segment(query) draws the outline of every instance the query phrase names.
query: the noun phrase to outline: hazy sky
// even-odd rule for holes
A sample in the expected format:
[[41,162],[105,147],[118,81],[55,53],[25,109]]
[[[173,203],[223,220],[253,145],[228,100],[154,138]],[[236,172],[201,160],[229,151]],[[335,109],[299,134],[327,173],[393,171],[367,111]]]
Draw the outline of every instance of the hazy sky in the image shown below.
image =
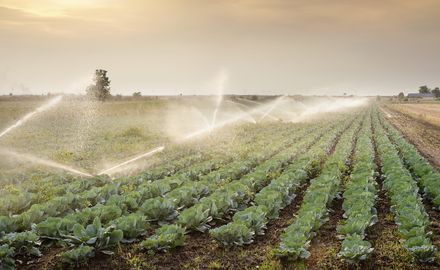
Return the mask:
[[130,94],[136,90],[146,94],[215,94],[222,86],[227,93],[288,94],[341,94],[345,92],[355,94],[394,94],[401,90],[414,91],[421,85],[440,86],[440,0],[342,0],[338,1],[318,0],[132,0],[0,0],[0,93],[82,92],[95,68],[103,68],[109,71],[113,93]]

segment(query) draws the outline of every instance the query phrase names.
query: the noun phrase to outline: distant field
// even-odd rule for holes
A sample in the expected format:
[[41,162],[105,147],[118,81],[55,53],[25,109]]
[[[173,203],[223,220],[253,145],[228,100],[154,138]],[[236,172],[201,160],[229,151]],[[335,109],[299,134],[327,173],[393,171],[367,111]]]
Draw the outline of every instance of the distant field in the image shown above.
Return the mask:
[[42,104],[45,100],[37,100],[39,101],[32,100],[24,101],[0,101],[0,130],[1,130],[12,124],[16,121],[20,119],[25,114],[30,112]]
[[423,154],[440,170],[440,104],[436,104],[389,104],[383,107],[383,108],[387,114],[389,121],[393,123]]
[[393,104],[387,105],[392,109],[397,111],[408,115],[417,119],[422,120],[437,126],[440,126],[440,103],[418,103],[416,104]]

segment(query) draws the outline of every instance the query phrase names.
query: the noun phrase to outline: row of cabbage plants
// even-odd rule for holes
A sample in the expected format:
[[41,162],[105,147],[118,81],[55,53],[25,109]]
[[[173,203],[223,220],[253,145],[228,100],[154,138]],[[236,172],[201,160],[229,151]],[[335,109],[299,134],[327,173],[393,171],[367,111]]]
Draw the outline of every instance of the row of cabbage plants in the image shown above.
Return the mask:
[[[196,181],[202,178],[221,174],[222,171],[227,171],[237,166],[237,164],[243,165],[239,161],[229,164],[230,158],[219,157],[200,164],[196,164],[192,168],[188,168],[185,172],[171,176],[152,182],[147,182],[137,186],[135,190],[131,191],[115,192],[92,206],[79,211],[78,210],[66,216],[62,219],[57,219],[51,218],[37,225],[38,228],[43,228],[58,221],[61,225],[61,230],[65,233],[71,232],[71,225],[75,223],[86,225],[91,222],[96,216],[100,217],[102,222],[106,224],[112,220],[118,218],[122,215],[134,212],[142,208],[147,200],[163,196],[168,192],[182,185],[183,183]],[[251,147],[241,148],[247,152],[255,150],[255,146]],[[54,236],[50,234],[44,236]]]
[[400,132],[396,129],[387,121],[386,121],[381,114],[380,121],[387,130],[389,137],[396,146],[404,162],[413,174],[417,181],[425,196],[433,203],[437,210],[440,210],[440,174],[418,151],[415,146],[407,142]]
[[[111,253],[111,247],[120,242],[132,242],[137,237],[146,232],[150,226],[146,215],[144,215],[142,205],[151,207],[151,204],[142,204],[144,197],[159,197],[184,181],[193,181],[203,176],[203,166],[213,173],[206,175],[210,180],[220,176],[229,177],[245,168],[242,161],[229,164],[223,168],[223,172],[219,171],[212,171],[213,166],[218,167],[221,162],[225,162],[225,157],[219,157],[201,164],[195,165],[184,173],[169,177],[149,183],[135,191],[120,194],[114,193],[103,201],[91,207],[87,207],[81,211],[77,211],[62,218],[50,217],[38,224],[32,225],[32,231],[20,233],[35,236],[39,239],[51,239],[66,242],[70,245],[79,247],[66,253],[64,256],[69,260],[75,261],[76,256],[88,257],[97,252]],[[268,141],[262,140],[252,146],[244,147],[245,151],[239,151],[239,156],[247,157],[250,153],[267,148],[266,156],[270,156],[268,151],[278,151],[283,148],[285,141],[279,140],[272,142],[272,147],[268,147]],[[286,131],[272,135],[272,138],[281,138],[287,135]],[[311,126],[302,130],[298,137],[303,136],[314,127]],[[256,166],[258,159],[252,159],[248,165]],[[34,243],[34,248],[38,244],[29,240],[28,244]],[[5,236],[9,237],[17,233],[11,233]]]
[[[216,169],[221,162],[217,159],[213,159],[193,165],[195,160],[193,156],[184,160],[180,160],[178,167],[187,166],[187,170],[182,173],[173,175],[160,180],[158,179],[143,180],[143,185],[136,185],[136,181],[130,185],[123,185],[118,181],[109,182],[107,178],[106,184],[93,187],[86,191],[77,193],[69,192],[62,196],[58,196],[44,203],[31,205],[30,209],[18,215],[4,216],[0,216],[0,231],[11,232],[26,230],[34,223],[39,223],[51,217],[63,216],[70,213],[75,210],[72,215],[81,215],[77,210],[84,209],[90,216],[94,215],[89,206],[97,206],[100,210],[103,204],[109,204],[109,200],[117,201],[119,195],[125,193],[130,193],[126,197],[133,205],[133,201],[137,201],[161,195],[178,182],[188,178],[192,179]],[[225,156],[225,162],[232,160],[231,156]],[[136,187],[135,192],[128,192],[127,189],[132,188]],[[106,177],[94,177],[91,179],[99,178],[105,181]],[[248,147],[245,151],[253,151],[252,147]],[[242,155],[243,151],[239,151],[237,155]],[[52,219],[48,221],[52,224]],[[84,180],[79,181],[84,183]]]
[[[135,238],[146,232],[149,227],[146,216],[140,212],[128,214],[140,206],[139,194],[153,197],[162,195],[182,182],[196,179],[214,168],[217,169],[221,163],[232,158],[219,157],[189,168],[184,173],[162,179],[161,185],[155,185],[161,181],[148,182],[145,188],[150,187],[147,192],[142,193],[142,188],[136,191],[119,194],[113,192],[104,197],[93,207],[87,207],[82,211],[76,211],[63,218],[50,217],[38,224],[32,226],[32,230],[21,233],[12,232],[1,237],[0,244],[5,243],[12,249],[17,246],[16,250],[37,250],[41,243],[41,239],[52,239],[65,242],[71,245],[81,245],[77,249],[67,252],[64,256],[69,260],[75,261],[75,258],[85,258],[98,251],[111,254],[110,248],[120,242],[131,242]],[[268,148],[273,151],[268,145],[269,141],[264,140],[264,132],[253,138],[261,137],[255,144],[240,149],[246,149],[246,151],[239,151],[236,157],[247,157],[249,153]],[[270,140],[276,139],[277,151],[282,148],[283,141],[278,141],[292,131],[285,128],[282,133],[272,129],[273,134]],[[229,166],[224,173],[242,169],[243,162],[240,167]],[[216,171],[210,178],[214,178],[220,176]],[[69,208],[69,204],[66,200],[64,207]],[[35,252],[21,255],[36,255]],[[311,131],[304,127],[304,132]],[[23,245],[30,248],[23,249]],[[118,189],[109,189],[115,191]],[[57,214],[52,212],[53,216]],[[89,224],[90,220],[94,222]]]
[[[223,186],[227,183],[240,178],[255,169],[252,175],[257,175],[264,168],[269,172],[276,173],[276,170],[289,161],[292,155],[289,151],[304,139],[306,135],[316,129],[314,126],[310,128],[298,130],[295,134],[284,139],[275,152],[268,152],[262,155],[260,154],[253,158],[241,161],[237,161],[234,166],[225,169],[202,178],[199,182],[190,182],[170,192],[163,197],[149,199],[141,206],[141,211],[149,220],[153,220],[162,223],[170,222],[176,218],[179,214],[178,210],[190,207],[197,203],[203,198],[215,192],[218,188]],[[270,164],[270,167],[266,165],[264,164]]]
[[[83,178],[61,175],[52,175],[36,181],[24,181],[12,187],[8,186],[8,190],[4,189],[0,190],[0,215],[15,215],[27,210],[32,204],[41,204],[55,197],[60,197],[68,193],[78,194],[93,188],[97,190],[108,182],[101,177]],[[163,178],[167,176],[173,175],[193,164],[208,160],[214,156],[228,156],[228,152],[222,151],[226,148],[233,150],[237,148],[235,143],[220,144],[215,140],[209,142],[207,146],[200,147],[191,147],[191,144],[183,146],[175,147],[176,149],[169,151],[165,154],[167,162],[151,169],[139,175],[131,177],[121,177],[112,181],[123,185],[135,186],[139,184]],[[264,134],[255,132],[244,138],[253,139],[261,138]],[[249,129],[237,130],[238,136],[244,135],[244,131]],[[286,129],[283,127],[281,131]]]
[[[257,144],[250,146],[242,147],[237,156],[235,161],[229,164],[230,158],[220,157],[207,161],[206,163],[198,164],[182,173],[152,182],[148,182],[137,186],[135,190],[131,191],[127,191],[121,194],[114,194],[107,199],[93,206],[66,216],[63,220],[70,224],[74,222],[85,225],[93,221],[94,217],[99,216],[105,225],[112,220],[137,211],[151,221],[156,217],[164,217],[169,213],[175,211],[172,205],[168,204],[153,203],[156,198],[160,200],[170,192],[176,189],[184,192],[184,190],[179,188],[188,184],[197,186],[197,181],[204,182],[224,177],[237,177],[244,171],[249,170],[259,162],[258,157],[248,161],[244,158],[239,158],[242,154],[246,157],[257,149],[261,149],[267,146],[267,142]],[[42,228],[48,223],[53,223],[51,219],[37,225]],[[282,147],[282,141],[277,143],[278,147]],[[65,228],[64,232],[68,232],[70,227]],[[267,151],[274,151],[270,147]],[[151,212],[147,211],[151,208]]]
[[[242,146],[256,145],[258,147],[269,142],[271,137],[277,139],[283,138],[283,135],[291,131],[291,127],[287,125],[271,124],[272,129],[262,130],[262,131],[255,127],[250,128],[247,124],[244,129],[234,128],[233,130],[239,129],[228,136],[234,136],[235,140],[231,140],[230,137],[224,138],[220,136],[216,136],[213,138],[190,143],[191,148],[196,149],[195,153],[202,154],[207,157],[201,161],[220,158],[229,158],[236,159],[241,156],[245,156],[252,152],[252,148]],[[123,177],[113,180],[124,185],[130,185],[135,190],[139,184],[143,184],[150,181],[151,176],[159,176],[160,168],[153,168],[142,173],[131,177]],[[296,126],[300,129],[306,128],[310,125],[301,124]],[[156,179],[174,175],[176,172],[167,172],[166,175]],[[179,171],[188,167],[188,166],[180,168]],[[182,147],[178,147],[179,150]],[[167,160],[166,156],[164,159]]]
[[[44,174],[34,173],[29,175],[18,183],[3,186],[0,190],[0,215],[16,215],[26,210],[33,204],[41,204],[55,197],[63,196],[64,194],[73,193],[77,194],[86,191],[92,187],[97,188],[103,186],[108,182],[99,177],[77,177],[65,174]],[[182,146],[174,151],[168,151],[164,154],[160,153],[162,156],[166,156],[167,163],[158,164],[147,173],[132,177],[124,177],[114,180],[122,183],[126,182],[141,181],[151,181],[165,177],[165,176],[174,174],[180,170],[194,163],[203,161],[209,159],[210,155],[206,152],[197,151],[192,147]]]
[[239,246],[252,243],[256,235],[264,235],[266,226],[270,219],[274,219],[278,218],[280,210],[290,204],[295,197],[298,190],[306,181],[320,170],[320,165],[326,158],[335,143],[337,138],[347,127],[345,121],[329,131],[318,135],[319,141],[305,152],[297,154],[293,163],[277,178],[273,180],[256,194],[253,205],[245,209],[234,214],[231,222],[218,228],[210,230],[210,235],[216,240],[226,246],[238,245]]
[[329,210],[328,206],[339,193],[343,176],[349,168],[350,157],[353,149],[356,134],[360,127],[365,117],[365,112],[362,117],[358,117],[354,125],[344,133],[343,133],[332,154],[327,160],[324,165],[321,174],[316,178],[312,180],[305,194],[301,205],[296,215],[295,221],[289,226],[281,236],[281,240],[279,246],[276,250],[276,254],[282,257],[286,257],[291,260],[295,260],[301,258],[308,258],[310,255],[309,248],[311,239],[315,236],[316,232],[328,219]]
[[342,208],[344,212],[343,219],[337,229],[340,238],[343,239],[342,246],[339,255],[343,257],[350,262],[357,262],[360,260],[365,260],[373,250],[371,243],[365,240],[366,233],[366,229],[377,222],[377,212],[375,206],[377,195],[377,184],[374,177],[377,175],[375,161],[375,152],[372,140],[372,134],[371,117],[367,117],[359,133],[353,157],[353,165],[352,170],[344,191]]
[[210,228],[210,222],[214,219],[218,219],[227,218],[230,214],[240,210],[247,206],[254,196],[254,194],[263,188],[272,179],[279,175],[285,167],[289,165],[297,154],[305,151],[315,143],[317,139],[325,133],[327,129],[323,129],[313,133],[316,135],[307,137],[301,142],[274,158],[260,165],[254,172],[243,177],[238,181],[231,182],[207,197],[202,199],[199,203],[182,211],[176,223],[171,225],[165,225],[158,229],[155,234],[141,243],[144,248],[150,250],[161,250],[171,248],[183,244],[186,231],[193,230],[204,232]]
[[409,172],[405,167],[400,158],[398,151],[388,137],[384,129],[379,122],[377,109],[373,121],[375,132],[375,139],[384,177],[384,187],[390,199],[392,212],[405,246],[417,259],[423,262],[430,261],[434,259],[436,248],[431,241],[429,227],[430,221],[418,192],[419,188]]
[[[247,160],[240,160],[229,165],[220,170],[202,177],[205,180],[191,182],[187,184],[186,189],[179,188],[167,194],[180,196],[178,200],[173,198],[174,196],[157,197],[156,200],[147,200],[139,207],[138,211],[115,219],[110,222],[110,228],[123,231],[123,237],[122,242],[132,242],[137,237],[145,233],[149,227],[152,220],[160,221],[164,222],[173,219],[178,213],[179,208],[183,207],[184,205],[177,206],[173,205],[177,202],[183,203],[186,202],[190,203],[197,202],[199,196],[204,196],[204,194],[193,195],[199,192],[197,186],[209,193],[205,186],[211,186],[212,190],[224,183],[239,178],[258,164],[264,160],[272,156],[287,144],[292,142],[292,138],[284,140],[278,140],[269,144],[263,144],[257,148],[253,146],[254,152],[261,152],[261,153]],[[162,233],[160,241],[155,243],[158,245],[162,244],[158,249],[163,248],[168,248],[167,244],[163,244],[170,242],[167,238],[172,237],[180,239],[171,242],[178,245],[183,244],[184,231],[180,226],[173,225],[171,226],[162,226],[157,230]],[[88,257],[97,250],[95,246],[93,250],[89,248],[85,249],[86,242],[79,243],[78,241],[73,244],[81,244],[80,246],[64,254],[64,256],[79,255]],[[302,137],[310,131],[311,127],[297,131],[296,139]],[[70,238],[75,236],[75,230],[70,234]],[[173,200],[166,201],[169,203],[164,204],[165,200],[169,198]],[[86,250],[87,254],[83,254]],[[280,135],[286,135],[281,133]]]
[[[50,190],[46,200],[42,200],[39,194],[35,192],[33,192],[32,187],[26,187],[26,191],[19,192],[18,194],[9,194],[0,199],[2,204],[0,212],[1,214],[6,216],[13,215],[17,215],[27,211],[34,205],[42,205],[46,204],[50,205],[51,201],[55,201],[71,194],[75,194],[79,196],[83,194],[89,197],[91,196],[86,194],[100,193],[100,191],[105,189],[105,185],[109,184],[109,178],[101,176],[97,177],[85,178],[77,178],[56,188]],[[184,168],[196,162],[208,159],[210,156],[197,154],[178,161],[173,163],[173,168],[175,172],[179,168]],[[153,181],[160,178],[161,174],[151,174],[149,179],[144,181]],[[36,191],[40,192],[43,190],[39,189]],[[171,168],[168,164],[166,167]],[[166,168],[160,168],[164,170]]]

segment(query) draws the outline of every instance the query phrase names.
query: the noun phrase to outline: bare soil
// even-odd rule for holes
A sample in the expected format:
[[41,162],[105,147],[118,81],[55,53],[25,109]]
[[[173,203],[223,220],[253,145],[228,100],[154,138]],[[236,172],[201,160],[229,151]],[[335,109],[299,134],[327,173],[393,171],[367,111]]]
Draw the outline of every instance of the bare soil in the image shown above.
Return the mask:
[[419,104],[391,104],[387,105],[394,110],[413,117],[418,119],[429,123],[433,125],[440,126],[440,104],[437,103],[433,104],[417,103]]
[[388,115],[388,119],[397,129],[401,131],[407,140],[416,146],[423,156],[429,160],[439,171],[440,169],[440,126],[433,125],[427,122],[395,110],[388,106],[381,108]]

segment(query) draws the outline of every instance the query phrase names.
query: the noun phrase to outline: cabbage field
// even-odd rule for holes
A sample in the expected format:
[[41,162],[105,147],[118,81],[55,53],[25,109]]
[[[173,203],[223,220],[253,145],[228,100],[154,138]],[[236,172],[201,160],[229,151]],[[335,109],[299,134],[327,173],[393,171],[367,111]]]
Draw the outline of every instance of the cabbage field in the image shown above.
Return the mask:
[[[440,269],[440,174],[386,117],[380,103],[370,100],[367,104],[325,113],[304,121],[288,122],[269,119],[260,123],[234,123],[196,139],[167,147],[145,168],[138,167],[129,174],[79,176],[61,172],[23,171],[22,175],[4,174],[0,186],[0,269],[294,269]],[[142,137],[119,142],[130,141],[134,149],[143,147]],[[72,166],[94,159],[93,153],[86,159],[72,159]],[[167,137],[154,142],[169,143],[171,139]],[[104,151],[122,152],[121,148],[109,149]]]

